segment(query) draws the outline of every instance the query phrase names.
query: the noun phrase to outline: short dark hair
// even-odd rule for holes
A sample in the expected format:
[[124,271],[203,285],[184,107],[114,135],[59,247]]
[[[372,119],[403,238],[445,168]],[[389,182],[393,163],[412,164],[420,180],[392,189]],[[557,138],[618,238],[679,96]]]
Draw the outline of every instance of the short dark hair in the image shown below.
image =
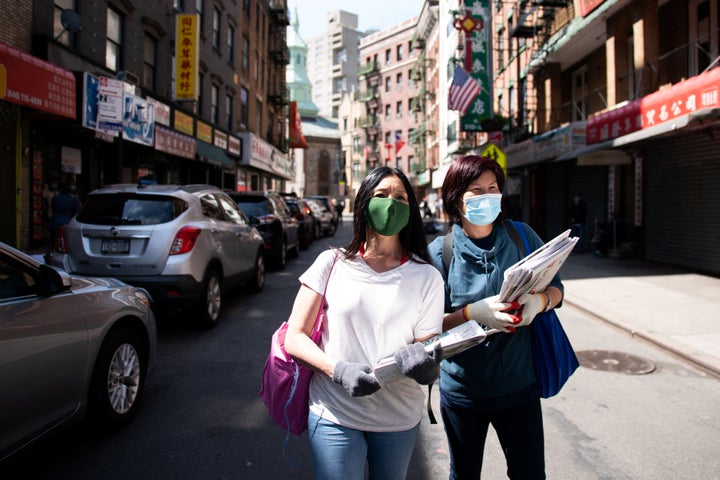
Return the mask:
[[468,188],[480,175],[486,171],[492,171],[495,175],[500,193],[504,192],[505,175],[501,166],[494,160],[488,157],[475,155],[467,155],[460,158],[450,165],[442,185],[442,193],[443,207],[451,224],[460,224],[462,215],[459,207],[463,197]]
[[371,198],[373,198],[375,188],[386,176],[395,175],[401,180],[407,193],[407,197],[410,208],[410,216],[408,224],[399,233],[400,243],[410,258],[412,253],[426,262],[430,261],[427,249],[427,242],[416,195],[410,182],[406,176],[400,169],[383,166],[374,169],[366,176],[359,187],[354,201],[353,212],[353,237],[351,241],[345,248],[345,258],[352,258],[359,252],[360,248],[366,241],[368,224],[365,215],[365,209]]

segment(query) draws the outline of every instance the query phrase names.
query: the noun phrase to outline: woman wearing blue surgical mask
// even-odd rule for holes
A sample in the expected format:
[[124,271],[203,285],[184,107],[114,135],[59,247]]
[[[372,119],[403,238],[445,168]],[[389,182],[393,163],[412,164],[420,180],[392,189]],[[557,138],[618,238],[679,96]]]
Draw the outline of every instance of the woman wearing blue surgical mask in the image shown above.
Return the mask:
[[[420,385],[434,381],[439,373],[440,351],[428,353],[420,342],[442,332],[443,311],[443,278],[430,262],[419,206],[409,180],[400,170],[381,166],[370,172],[359,187],[354,203],[353,239],[342,250],[330,249],[321,253],[310,268],[300,276],[301,285],[290,316],[285,345],[287,352],[315,369],[310,386],[310,412],[308,418],[308,432],[316,480],[404,479],[416,441],[425,397]],[[379,360],[393,355],[404,376],[397,380],[381,385],[373,374],[372,366]],[[309,337],[322,299],[323,288],[328,277],[326,294],[327,314],[320,345],[315,345]]]
[[[511,237],[502,221],[502,195],[505,179],[504,172],[498,163],[487,157],[469,155],[459,159],[449,167],[442,186],[443,205],[451,226],[447,234],[452,236],[450,256],[446,256],[447,270],[443,261],[444,237],[438,237],[429,246],[430,258],[445,278],[445,313],[442,329],[446,330],[471,319],[490,329],[500,330],[481,344],[441,362],[440,387],[441,411],[448,440],[451,459],[451,480],[480,479],[485,441],[489,425],[495,429],[506,459],[508,476],[512,479],[545,479],[543,426],[539,391],[536,384],[531,342],[532,330],[527,328],[538,313],[560,306],[563,296],[563,287],[558,275],[544,292],[521,296],[518,300],[523,310],[517,310],[518,305],[498,302],[497,296],[500,291],[505,270],[525,256]],[[522,223],[531,251],[543,244],[531,227]]]

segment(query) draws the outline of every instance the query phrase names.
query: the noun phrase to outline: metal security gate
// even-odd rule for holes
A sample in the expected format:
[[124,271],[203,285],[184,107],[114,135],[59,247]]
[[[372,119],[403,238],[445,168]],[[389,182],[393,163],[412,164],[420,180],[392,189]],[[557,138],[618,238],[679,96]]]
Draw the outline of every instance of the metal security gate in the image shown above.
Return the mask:
[[644,201],[645,259],[678,266],[701,272],[720,275],[720,142],[705,132],[655,142],[644,148]]

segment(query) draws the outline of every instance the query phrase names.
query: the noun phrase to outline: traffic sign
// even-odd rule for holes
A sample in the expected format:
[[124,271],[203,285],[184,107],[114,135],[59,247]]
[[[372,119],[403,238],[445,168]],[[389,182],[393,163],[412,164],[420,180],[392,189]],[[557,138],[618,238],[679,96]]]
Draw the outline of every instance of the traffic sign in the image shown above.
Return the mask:
[[488,157],[496,161],[500,165],[507,176],[506,161],[506,155],[498,146],[493,143],[489,143],[482,151],[480,155]]

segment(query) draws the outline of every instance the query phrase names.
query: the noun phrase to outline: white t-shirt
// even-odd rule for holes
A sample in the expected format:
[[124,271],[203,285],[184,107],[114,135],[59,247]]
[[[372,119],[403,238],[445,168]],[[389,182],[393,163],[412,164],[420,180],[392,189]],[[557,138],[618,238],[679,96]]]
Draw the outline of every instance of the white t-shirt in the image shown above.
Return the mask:
[[[444,290],[442,276],[432,265],[409,260],[395,269],[381,273],[373,271],[358,254],[352,261],[347,261],[340,255],[331,273],[326,292],[327,317],[320,346],[326,353],[335,359],[372,365],[380,359],[390,355],[417,339],[441,332],[444,306]],[[420,421],[425,396],[417,382],[406,377],[386,385],[374,394],[361,397],[351,397],[343,387],[324,374],[315,374],[310,384],[310,408],[314,413],[335,423],[354,429],[366,431],[400,431],[412,428]],[[311,267],[300,276],[300,281],[316,292],[322,294],[336,251],[328,250],[319,255]]]

